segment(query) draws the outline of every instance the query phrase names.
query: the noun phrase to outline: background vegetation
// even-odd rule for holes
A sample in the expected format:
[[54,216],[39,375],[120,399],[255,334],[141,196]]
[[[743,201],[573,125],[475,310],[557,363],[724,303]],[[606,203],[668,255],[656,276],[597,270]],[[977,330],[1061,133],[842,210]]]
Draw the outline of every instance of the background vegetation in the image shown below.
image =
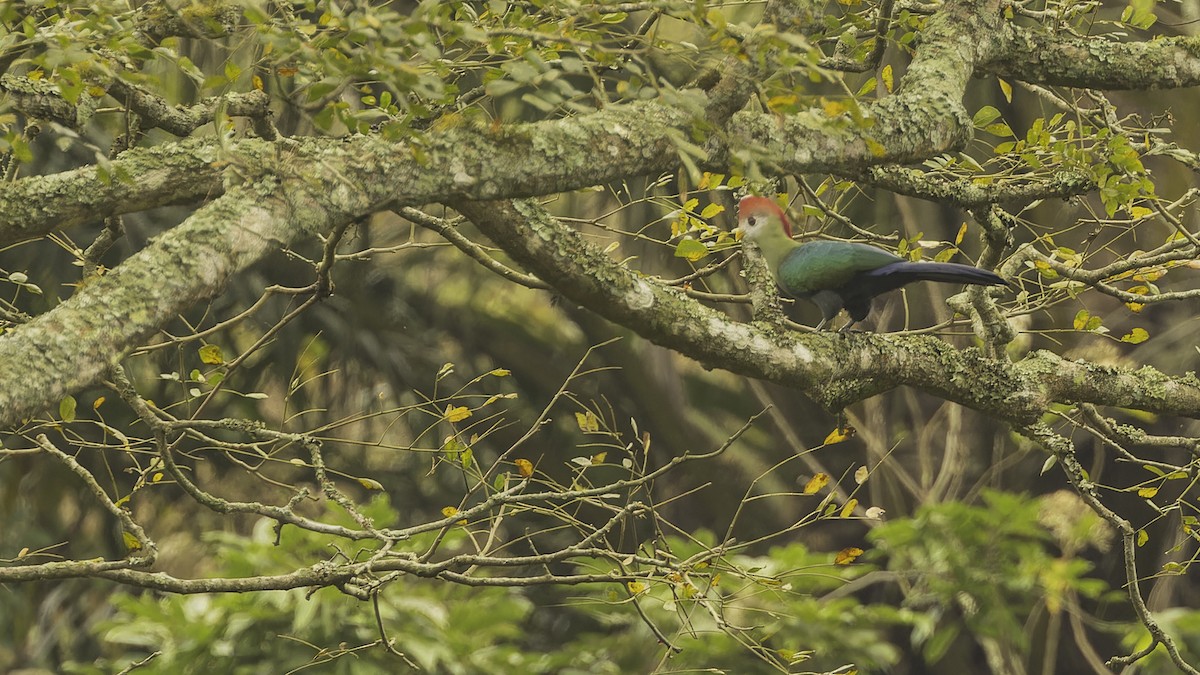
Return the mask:
[[[1012,0],[781,2],[312,2],[10,2],[0,5],[0,244],[0,532],[0,670],[46,672],[381,672],[416,668],[435,673],[818,672],[960,673],[1193,672],[1200,659],[1195,560],[1197,512],[1196,266],[1194,90],[1200,78],[1195,2]],[[887,298],[862,334],[811,333],[816,308],[780,302],[732,233],[736,198],[751,192],[778,196],[806,234],[871,241],[913,259],[957,260],[997,269],[1014,288],[988,293],[922,284]]]

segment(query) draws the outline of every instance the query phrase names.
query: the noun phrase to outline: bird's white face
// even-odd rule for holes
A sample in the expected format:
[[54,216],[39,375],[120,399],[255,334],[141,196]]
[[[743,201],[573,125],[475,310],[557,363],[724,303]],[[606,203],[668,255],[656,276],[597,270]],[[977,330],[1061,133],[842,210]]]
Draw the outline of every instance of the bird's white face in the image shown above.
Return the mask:
[[755,241],[762,237],[770,228],[780,226],[772,222],[771,211],[759,207],[739,212],[739,227],[745,239]]

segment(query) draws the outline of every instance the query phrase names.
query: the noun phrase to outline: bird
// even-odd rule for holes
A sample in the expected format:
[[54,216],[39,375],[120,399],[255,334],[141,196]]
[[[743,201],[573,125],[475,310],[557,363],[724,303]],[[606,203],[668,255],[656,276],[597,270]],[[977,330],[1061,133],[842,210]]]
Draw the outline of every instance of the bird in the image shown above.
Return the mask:
[[892,253],[868,244],[838,241],[817,241],[802,243],[793,240],[791,226],[783,210],[773,200],[760,196],[746,196],[739,202],[738,215],[742,238],[756,244],[761,251],[777,285],[787,297],[811,300],[821,311],[822,319],[816,328],[820,331],[845,308],[851,320],[840,330],[844,331],[867,317],[874,297],[916,281],[931,281],[992,286],[1008,286],[1007,282],[994,272],[968,265],[944,262],[910,262]]

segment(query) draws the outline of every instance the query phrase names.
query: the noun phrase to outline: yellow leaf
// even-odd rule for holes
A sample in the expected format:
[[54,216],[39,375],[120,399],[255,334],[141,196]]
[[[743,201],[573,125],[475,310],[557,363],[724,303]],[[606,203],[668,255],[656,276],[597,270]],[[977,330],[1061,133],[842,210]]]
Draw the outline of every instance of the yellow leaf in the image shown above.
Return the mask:
[[467,407],[463,406],[455,407],[448,405],[444,414],[446,421],[453,423],[461,421],[471,417],[472,413]]
[[843,507],[839,517],[846,518],[852,515],[859,502],[856,498],[851,498]]
[[457,515],[459,512],[459,508],[452,506],[447,506],[440,509],[443,516],[448,518]]
[[383,490],[382,484],[375,480],[370,478],[360,478],[362,477],[356,479],[362,486],[368,489],[375,490]]
[[1139,529],[1137,532],[1136,539],[1137,546],[1141,547],[1148,542],[1149,536],[1147,532],[1143,529]]
[[646,585],[642,582],[635,581],[631,581],[626,584],[630,592],[635,595],[639,594],[646,590]]
[[846,427],[837,427],[828,434],[824,441],[824,445],[830,445],[842,442],[852,437],[855,433],[855,429],[847,425]]
[[1076,314],[1073,321],[1073,328],[1076,330],[1084,330],[1087,325],[1090,314],[1086,309],[1081,309]]
[[1120,338],[1122,342],[1134,344],[1139,344],[1149,339],[1149,333],[1144,329],[1139,327],[1135,327],[1127,334]]
[[514,460],[514,464],[517,466],[519,474],[524,478],[532,477],[534,469],[531,461],[522,458]]
[[836,100],[826,99],[822,99],[822,106],[825,114],[829,117],[836,117],[847,111],[847,106],[843,103]]
[[710,219],[725,211],[725,207],[723,205],[715,203],[710,203],[701,213],[701,217],[705,219]]
[[255,89],[261,91],[265,88],[262,80],[259,75],[256,74],[252,76],[252,84]]
[[199,357],[203,363],[211,365],[219,365],[224,363],[223,355],[220,347],[214,344],[208,344],[201,347],[198,351]]
[[795,108],[799,100],[797,96],[793,94],[792,94],[771,97],[767,102],[768,109],[774,112],[784,112]]
[[590,433],[599,431],[599,422],[597,416],[590,410],[585,413],[575,413],[576,420],[580,430],[586,433]]
[[998,83],[1001,89],[1003,95],[1008,103],[1012,103],[1012,87],[1009,83],[1002,79],[998,79]]
[[1036,260],[1033,264],[1041,276],[1048,278],[1056,278],[1060,275],[1056,272],[1048,262],[1041,260]]
[[839,565],[847,565],[851,563],[864,552],[863,549],[855,547],[847,547],[838,552],[834,560],[834,564]]
[[821,472],[814,475],[806,484],[803,489],[803,493],[807,495],[815,494],[823,488],[829,481],[829,476],[825,473]]
[[123,541],[128,551],[137,551],[142,549],[142,545],[135,535],[127,531],[122,531],[122,537]]
[[960,227],[955,238],[954,243],[956,247],[960,245],[964,238],[968,228],[968,224],[964,221]]
[[1135,219],[1141,219],[1153,214],[1153,210],[1149,208],[1138,206],[1134,206],[1129,209],[1130,215]]
[[97,409],[105,402],[106,398],[103,396],[99,396],[93,403],[93,410]]
[[1154,487],[1146,487],[1138,489],[1138,494],[1139,496],[1147,499],[1152,498],[1158,494],[1158,488]]
[[607,452],[601,452],[596,454],[591,457],[591,465],[598,465],[603,464],[607,456]]
[[882,81],[886,89],[889,93],[893,92],[894,85],[893,78],[893,70],[891,64],[884,66],[881,73]]

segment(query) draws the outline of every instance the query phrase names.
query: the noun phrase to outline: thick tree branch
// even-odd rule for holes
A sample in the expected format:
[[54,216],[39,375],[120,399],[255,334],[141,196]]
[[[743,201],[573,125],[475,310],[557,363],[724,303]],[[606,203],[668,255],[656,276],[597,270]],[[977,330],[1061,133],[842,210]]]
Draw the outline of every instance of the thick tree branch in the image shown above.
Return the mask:
[[270,98],[265,92],[257,90],[206,99],[193,106],[173,106],[165,99],[140,87],[115,78],[108,86],[109,94],[142,117],[142,127],[147,128],[159,128],[178,136],[188,136],[199,127],[213,121],[218,111],[223,111],[225,115],[263,119],[270,116]]
[[[189,140],[126,152],[105,167],[89,166],[57,174],[24,178],[6,186],[0,198],[0,246],[41,236],[51,231],[155,207],[192,202],[208,196],[217,196],[224,191],[217,159],[218,149],[210,139]],[[238,149],[244,154],[253,149],[243,144]]]
[[916,169],[897,166],[880,166],[869,169],[860,177],[863,181],[899,194],[970,208],[999,204],[1012,208],[1023,207],[1036,200],[1051,198],[1066,198],[1085,194],[1096,189],[1095,181],[1081,172],[1059,171],[1047,177],[1016,177],[985,184],[980,184],[968,178],[957,179]]
[[981,72],[1031,83],[1112,90],[1144,90],[1195,86],[1200,83],[1200,37],[1169,37],[1153,41],[1119,42],[1098,37],[1072,37],[1005,23],[999,34],[1000,46],[989,60],[979,65]]
[[[222,282],[274,248],[390,206],[544,195],[679,168],[678,138],[703,116],[705,95],[695,91],[696,108],[648,101],[616,106],[572,118],[513,126],[467,125],[425,137],[420,144],[386,143],[368,135],[344,140],[204,142],[188,141],[127,153],[111,163],[107,182],[95,167],[18,181],[0,202],[0,242],[47,232],[48,228],[223,192],[223,181],[250,184],[200,210],[186,223],[46,315],[0,337],[0,360],[16,364],[0,383],[0,421],[12,423],[93,382],[114,361],[185,308],[214,294]],[[1001,416],[1029,419],[1049,401],[1076,400],[1190,415],[1197,410],[1192,382],[1182,381],[1165,394],[1127,381],[1122,373],[1091,373],[1094,382],[1111,381],[1102,391],[1079,385],[1051,388],[1036,370],[1052,356],[1031,357],[1019,370],[931,341],[906,342],[877,336],[817,337],[807,341],[734,323],[654,283],[626,278],[629,273],[583,251],[560,257],[570,246],[539,208],[510,206],[479,221],[507,249],[538,275],[589,307],[705,362],[797,386],[835,408],[905,383]],[[781,120],[772,114],[736,113],[705,165],[724,171],[722,142],[754,149],[761,162],[795,174],[824,170],[858,175],[865,166],[925,157],[963,142],[970,130],[960,98],[999,21],[996,0],[959,0],[929,19],[922,45],[897,94],[863,110],[865,123],[809,111]],[[597,275],[583,288],[575,289],[580,268],[593,268]],[[535,232],[547,250],[527,240]],[[537,251],[547,260],[525,260]],[[83,336],[69,345],[64,336]],[[542,276],[549,269],[559,280]]]
[[95,382],[131,348],[193,304],[216,295],[230,276],[300,235],[330,228],[330,208],[313,203],[302,189],[287,190],[285,196],[271,195],[270,185],[252,184],[232,189],[228,194],[199,210],[184,223],[158,237],[152,244],[105,275],[87,282],[76,294],[51,311],[0,336],[0,361],[8,364],[0,380],[0,424],[10,425],[50,405],[68,393]]
[[[545,195],[637,176],[676,170],[680,165],[678,139],[689,132],[711,102],[703,92],[687,92],[696,105],[691,110],[681,101],[668,104],[653,101],[612,106],[588,115],[505,127],[467,126],[429,135],[420,144],[386,143],[369,136],[272,144],[253,139],[218,146],[215,142],[188,141],[128,152],[112,162],[106,178],[94,167],[17,181],[0,204],[0,245],[97,218],[209,197],[221,191],[212,167],[198,164],[219,161],[254,164],[278,152],[336,169],[322,172],[317,180],[349,179],[356,189],[373,192],[372,205],[393,202],[404,206],[456,198],[479,200]],[[854,176],[868,166],[921,159],[963,144],[971,131],[961,99],[988,31],[997,30],[997,0],[955,3],[929,20],[924,45],[908,69],[899,93],[863,110],[863,119],[856,122],[847,115],[831,118],[818,109],[781,119],[777,115],[745,112],[734,115],[725,132],[711,137],[703,167],[722,172],[749,147],[758,161],[790,175],[824,171]]]
[[763,325],[737,323],[725,315],[684,297],[680,291],[651,282],[614,262],[576,232],[559,223],[533,202],[460,203],[455,206],[518,262],[572,300],[658,344],[674,349],[709,366],[792,386],[833,410],[905,384],[1008,420],[1032,423],[1054,402],[1086,402],[1200,418],[1200,382],[1193,375],[1173,378],[1146,366],[1138,371],[1065,360],[1050,352],[1034,352],[1018,363],[986,358],[974,349],[960,351],[935,337],[826,333],[800,335]]

